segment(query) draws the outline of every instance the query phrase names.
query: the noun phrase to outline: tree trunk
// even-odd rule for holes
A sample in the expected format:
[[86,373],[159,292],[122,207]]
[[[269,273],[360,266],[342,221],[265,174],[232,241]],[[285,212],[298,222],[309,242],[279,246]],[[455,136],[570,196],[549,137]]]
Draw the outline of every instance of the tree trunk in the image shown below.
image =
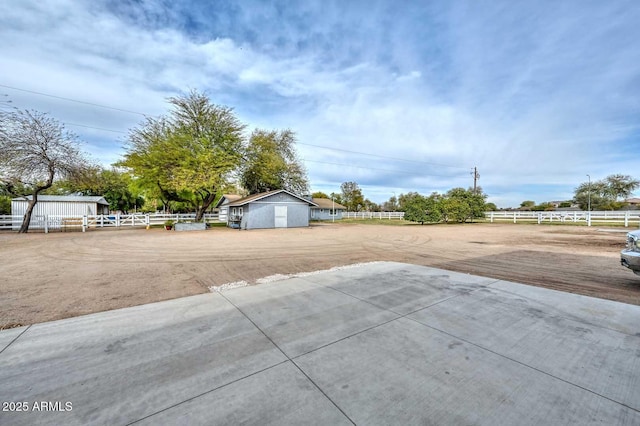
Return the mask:
[[197,209],[196,214],[195,221],[197,222],[201,221],[203,217],[205,212],[215,200],[216,196],[216,192],[212,192],[207,195],[203,200],[203,202],[201,206]]
[[32,212],[37,202],[37,193],[34,193],[32,199],[33,200],[28,201],[27,209],[23,218],[23,221],[20,228],[19,233],[27,233],[29,228]]
[[37,186],[32,194],[32,200],[28,202],[27,210],[25,213],[21,227],[18,233],[27,233],[29,228],[32,212],[37,202],[37,197],[40,192],[49,188],[52,186],[55,174],[55,170],[51,165],[49,168],[49,174],[48,178],[46,182],[43,186]]

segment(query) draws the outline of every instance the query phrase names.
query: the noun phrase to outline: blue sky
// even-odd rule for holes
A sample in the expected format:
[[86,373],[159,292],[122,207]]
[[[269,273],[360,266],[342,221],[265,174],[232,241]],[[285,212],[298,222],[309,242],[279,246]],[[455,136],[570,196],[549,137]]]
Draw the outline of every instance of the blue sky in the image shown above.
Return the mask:
[[[107,165],[121,158],[127,131],[143,120],[143,114],[158,115],[167,111],[166,98],[195,88],[208,94],[213,102],[232,107],[249,128],[292,129],[297,133],[299,158],[304,159],[313,190],[338,193],[341,181],[357,181],[366,196],[377,203],[409,190],[425,193],[472,186],[472,168],[477,165],[482,188],[499,207],[518,206],[522,200],[546,201],[570,199],[577,184],[619,172],[640,178],[637,156],[640,148],[640,6],[637,1],[385,1],[147,1],[4,0],[0,2],[0,95],[13,106],[48,112],[80,136],[97,162]],[[35,92],[86,102],[79,103],[30,92]],[[124,111],[89,105],[103,105]]]

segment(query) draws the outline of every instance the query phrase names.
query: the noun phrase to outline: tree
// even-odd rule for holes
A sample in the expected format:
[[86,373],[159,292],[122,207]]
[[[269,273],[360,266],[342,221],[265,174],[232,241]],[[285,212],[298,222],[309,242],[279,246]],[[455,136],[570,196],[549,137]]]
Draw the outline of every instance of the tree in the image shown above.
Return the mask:
[[4,195],[0,195],[0,215],[10,215],[11,213],[11,197],[9,196]]
[[498,208],[495,203],[489,202],[490,203],[485,203],[484,211],[497,211],[498,209]]
[[625,203],[619,198],[626,198],[630,196],[634,190],[640,187],[640,182],[628,175],[615,174],[598,181],[588,182],[581,183],[574,191],[574,201],[579,204],[581,209],[586,210],[590,204],[591,210],[615,210],[623,207]]
[[398,197],[398,210],[401,211],[406,211],[407,206],[411,204],[415,199],[419,199],[418,200],[422,197],[419,193],[415,192],[409,192],[406,194],[400,194]]
[[422,225],[427,222],[434,223],[440,222],[442,219],[441,204],[440,206],[441,200],[439,195],[435,193],[428,197],[425,197],[416,193],[417,195],[413,196],[405,205],[405,212],[404,219],[409,221],[418,222]]
[[215,200],[220,191],[228,182],[232,173],[237,170],[242,158],[244,125],[237,119],[231,108],[212,104],[206,95],[192,91],[185,96],[168,98],[173,108],[167,116],[156,118],[149,118],[137,128],[130,132],[127,150],[123,160],[118,164],[127,168],[139,179],[138,183],[160,199],[165,205],[173,201],[190,203],[196,209],[196,220],[201,220],[205,211]]
[[383,203],[382,208],[383,211],[394,212],[398,210],[398,201],[395,195],[391,197],[390,196],[389,200]]
[[[454,208],[455,212],[453,216],[458,222],[466,222],[469,218],[472,222],[474,218],[480,218],[484,217],[485,207],[485,200],[487,195],[483,193],[481,188],[476,188],[475,193],[472,188],[465,189],[461,188],[455,188],[448,191],[446,195],[447,199],[453,199],[460,200],[461,203],[468,206],[468,210],[458,206],[458,203],[449,203],[450,208]],[[466,217],[461,217],[462,212],[468,212]]]
[[454,221],[461,223],[465,222],[471,215],[471,208],[468,203],[466,203],[464,199],[455,197],[447,197],[449,198],[444,198],[441,202],[442,209],[445,222]]
[[610,196],[614,197],[614,201],[618,201],[620,198],[625,199],[629,197],[640,185],[640,181],[628,175],[616,174],[605,177],[604,180],[608,188],[608,192]]
[[329,198],[336,202],[335,203],[339,204],[344,205],[344,202],[341,194],[333,193],[332,191]]
[[535,201],[529,200],[525,200],[527,201],[523,201],[520,205],[520,208],[527,209],[531,209],[536,205]]
[[376,203],[368,199],[364,199],[363,205],[362,206],[365,211],[372,212],[379,212],[380,210],[380,206]]
[[341,189],[342,193],[340,203],[346,207],[348,211],[352,211],[357,212],[364,206],[364,197],[361,190],[356,182],[345,182],[341,184]]
[[263,192],[269,190],[284,189],[295,194],[301,195],[308,192],[308,181],[305,168],[297,157],[295,149],[295,135],[291,130],[271,131],[257,129],[251,134],[240,176],[241,184],[252,194]]
[[61,123],[44,113],[24,110],[25,111],[4,112],[0,113],[0,183],[6,192],[15,196],[31,195],[19,233],[28,233],[32,213],[41,192],[51,187],[56,180],[77,173],[86,167],[87,159],[80,150],[78,141],[75,135],[65,130]]
[[49,190],[54,189],[56,193],[78,193],[89,196],[103,196],[109,204],[110,211],[120,211],[127,213],[131,210],[137,209],[142,207],[145,201],[141,194],[136,189],[130,174],[116,168],[110,170],[97,166],[88,168],[82,173],[80,173],[68,179],[60,181]]
[[312,193],[312,198],[321,198],[328,199],[331,197],[323,192],[319,191],[317,192]]

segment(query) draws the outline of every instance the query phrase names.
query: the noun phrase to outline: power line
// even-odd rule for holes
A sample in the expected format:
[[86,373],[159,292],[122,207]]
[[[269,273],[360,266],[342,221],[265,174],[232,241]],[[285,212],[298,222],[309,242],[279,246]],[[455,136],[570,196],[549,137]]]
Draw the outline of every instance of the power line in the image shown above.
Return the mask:
[[[395,157],[387,156],[356,151],[300,142],[296,142],[296,144],[330,150],[368,156],[377,158],[421,164],[432,165],[452,168],[467,169],[467,167],[449,165],[437,163],[413,160]],[[23,89],[11,86],[0,84],[0,87],[39,95],[92,106],[107,109],[139,115],[146,117],[149,115],[140,112],[89,102],[79,100],[45,93],[31,90]],[[126,132],[89,126],[80,124],[65,123],[69,125],[117,133],[126,134]],[[390,171],[391,170],[377,169],[376,170]],[[434,176],[446,176],[444,175],[431,175]],[[334,163],[326,163],[329,164],[336,164]]]
[[76,126],[86,128],[100,130],[110,132],[123,134],[127,134],[127,132],[109,129],[97,127],[89,126],[80,124],[72,123],[65,122],[64,124],[72,126]]
[[83,101],[75,99],[58,96],[30,90],[18,88],[6,85],[0,84],[0,87],[2,87],[14,90],[30,93],[62,100],[89,105],[96,107],[124,112],[128,113],[135,114],[147,117],[147,114],[135,111],[103,105],[90,102]]
[[413,175],[435,176],[438,177],[454,177],[451,175],[430,174],[426,173],[410,172],[398,170],[383,169],[370,167],[358,166],[353,165],[321,161],[317,160],[301,159],[302,161],[316,163],[333,165],[371,170],[388,172],[393,173],[399,173]]
[[380,155],[361,152],[331,147],[324,146],[305,143],[300,142],[296,142],[296,144],[315,147],[324,149],[344,152],[363,155],[385,159],[389,159],[399,161],[409,162],[421,164],[434,165],[444,167],[467,169],[467,167],[455,166],[436,163],[405,159],[401,158]]

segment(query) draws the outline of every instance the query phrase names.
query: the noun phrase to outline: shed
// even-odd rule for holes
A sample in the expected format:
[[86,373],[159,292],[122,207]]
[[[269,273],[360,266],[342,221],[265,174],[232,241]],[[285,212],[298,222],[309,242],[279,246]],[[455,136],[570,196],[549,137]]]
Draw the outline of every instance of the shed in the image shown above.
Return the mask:
[[343,219],[343,213],[346,209],[346,207],[338,203],[335,203],[333,200],[325,198],[312,198],[313,203],[317,206],[311,206],[310,210],[311,212],[310,220],[324,220]]
[[305,227],[309,225],[310,212],[309,208],[316,203],[282,189],[251,195],[228,203],[229,213],[227,221],[228,226],[237,222],[241,229],[286,228],[297,227]]
[[[39,195],[37,199],[38,200],[32,212],[32,227],[37,228],[40,221],[33,220],[34,218],[46,216],[63,217],[96,216],[94,215],[109,214],[109,203],[101,196],[65,196]],[[32,199],[32,196],[13,198],[11,202],[11,212],[12,216],[23,217],[27,211],[28,201]]]

